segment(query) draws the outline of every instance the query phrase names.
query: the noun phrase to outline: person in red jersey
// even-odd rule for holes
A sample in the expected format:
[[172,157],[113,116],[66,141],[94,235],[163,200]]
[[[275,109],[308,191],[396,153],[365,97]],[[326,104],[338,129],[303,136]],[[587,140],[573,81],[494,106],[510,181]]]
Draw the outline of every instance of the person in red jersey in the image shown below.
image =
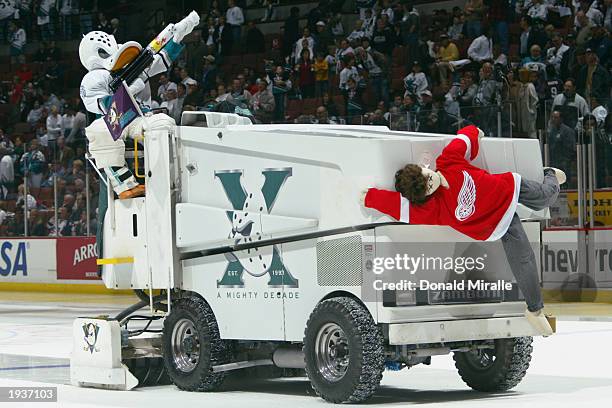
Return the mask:
[[567,178],[562,170],[551,168],[544,168],[544,181],[540,183],[522,178],[519,174],[511,172],[492,174],[471,164],[479,153],[479,140],[483,135],[482,130],[472,125],[459,130],[456,137],[445,147],[436,161],[436,171],[409,163],[395,174],[395,192],[373,188],[368,189],[364,198],[364,206],[380,211],[401,222],[428,225],[446,225],[478,241],[493,241],[501,239],[512,271],[527,303],[526,317],[541,334],[550,335],[553,331],[542,311],[543,305],[535,256],[516,211],[518,202],[534,210],[540,210],[550,206],[556,201],[560,186]]

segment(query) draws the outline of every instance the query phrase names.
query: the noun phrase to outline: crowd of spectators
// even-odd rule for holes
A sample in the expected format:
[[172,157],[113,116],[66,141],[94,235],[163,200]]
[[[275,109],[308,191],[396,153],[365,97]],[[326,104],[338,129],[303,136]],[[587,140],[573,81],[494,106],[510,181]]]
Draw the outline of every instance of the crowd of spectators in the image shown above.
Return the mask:
[[[587,131],[597,140],[597,187],[612,186],[612,127],[610,95],[612,59],[612,0],[461,0],[456,7],[424,13],[410,0],[328,0],[290,5],[274,0],[207,1],[197,31],[186,39],[187,49],[169,71],[152,80],[153,108],[167,113],[179,123],[184,110],[210,110],[241,113],[260,123],[312,123],[386,125],[393,129],[447,134],[470,122],[480,126],[489,136],[546,137],[551,164],[567,169],[571,186],[575,186],[576,143]],[[5,234],[23,234],[23,212],[28,206],[28,234],[72,235],[95,231],[97,179],[92,173],[85,184],[85,114],[75,89],[64,86],[69,78],[56,40],[73,39],[94,28],[115,35],[120,43],[126,39],[118,14],[107,17],[98,1],[0,1],[0,38],[9,45],[13,80],[0,90],[0,103],[9,106],[1,123],[0,178]],[[13,136],[29,132],[15,132],[15,122],[30,129],[28,140]],[[37,45],[35,53],[24,54],[28,41]],[[89,214],[83,209],[86,196],[92,204]],[[147,34],[159,31],[161,27],[148,28]],[[48,196],[56,184],[57,196]],[[34,73],[31,64],[39,64]]]

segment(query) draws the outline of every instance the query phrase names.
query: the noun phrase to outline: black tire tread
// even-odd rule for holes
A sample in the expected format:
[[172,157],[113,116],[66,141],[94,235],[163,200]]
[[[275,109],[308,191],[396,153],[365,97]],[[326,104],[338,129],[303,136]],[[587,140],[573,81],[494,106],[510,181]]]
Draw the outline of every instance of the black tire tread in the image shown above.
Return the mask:
[[306,326],[303,350],[306,354],[307,333],[313,321],[319,313],[324,313],[331,309],[346,316],[354,325],[359,337],[359,341],[363,348],[362,361],[362,370],[358,379],[354,379],[351,392],[341,398],[336,398],[321,392],[313,381],[314,377],[306,363],[306,373],[316,394],[327,401],[334,403],[357,403],[365,401],[372,396],[380,384],[384,369],[384,338],[380,328],[376,325],[367,309],[355,300],[347,297],[337,297],[324,300],[318,304],[311,314]]
[[533,349],[532,344],[532,337],[520,337],[516,338],[503,339],[496,341],[496,345],[505,343],[505,347],[503,347],[501,356],[497,355],[497,360],[502,359],[503,364],[498,364],[496,370],[487,370],[487,376],[476,375],[473,369],[464,362],[463,353],[456,352],[453,357],[455,364],[460,376],[465,383],[473,389],[482,392],[493,392],[506,391],[513,388],[518,385],[525,375],[529,366]]
[[[214,391],[220,387],[225,378],[225,372],[214,373],[212,369],[213,366],[226,363],[228,360],[228,348],[226,342],[221,339],[216,319],[212,310],[205,301],[197,297],[188,297],[179,299],[174,302],[169,316],[182,310],[186,311],[195,317],[194,324],[196,328],[206,328],[206,332],[204,336],[200,333],[200,342],[208,345],[210,351],[209,356],[208,366],[196,381],[184,381],[185,376],[175,372],[171,367],[172,365],[170,353],[164,352],[164,360],[166,364],[166,371],[172,383],[182,390],[200,392]],[[164,322],[163,338],[162,343],[165,352],[170,341],[166,336],[171,336],[172,330],[168,317]],[[200,358],[204,358],[201,354]]]

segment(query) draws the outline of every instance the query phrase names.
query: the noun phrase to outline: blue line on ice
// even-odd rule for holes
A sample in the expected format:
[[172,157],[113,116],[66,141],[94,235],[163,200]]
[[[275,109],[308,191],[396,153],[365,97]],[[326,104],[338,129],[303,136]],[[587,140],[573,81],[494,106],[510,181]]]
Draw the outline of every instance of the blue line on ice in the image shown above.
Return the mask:
[[36,369],[57,368],[65,368],[70,367],[69,363],[68,365],[46,365],[32,366],[28,366],[8,367],[0,368],[0,371],[10,371],[14,370],[31,369]]

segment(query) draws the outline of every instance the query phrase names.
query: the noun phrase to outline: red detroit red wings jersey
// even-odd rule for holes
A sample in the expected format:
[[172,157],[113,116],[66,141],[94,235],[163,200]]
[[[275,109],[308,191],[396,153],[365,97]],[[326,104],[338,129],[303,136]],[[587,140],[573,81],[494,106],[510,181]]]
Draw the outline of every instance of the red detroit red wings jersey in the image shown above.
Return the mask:
[[470,162],[475,159],[479,151],[478,130],[475,126],[468,126],[458,131],[457,135],[445,148],[436,161],[437,170],[443,175],[449,184],[448,188],[441,186],[421,205],[412,204],[398,192],[370,188],[365,199],[365,206],[378,210],[404,223],[431,225],[446,225],[474,239],[492,241],[501,238],[507,230],[517,207],[521,176],[515,173],[490,174],[486,170],[473,166]]

